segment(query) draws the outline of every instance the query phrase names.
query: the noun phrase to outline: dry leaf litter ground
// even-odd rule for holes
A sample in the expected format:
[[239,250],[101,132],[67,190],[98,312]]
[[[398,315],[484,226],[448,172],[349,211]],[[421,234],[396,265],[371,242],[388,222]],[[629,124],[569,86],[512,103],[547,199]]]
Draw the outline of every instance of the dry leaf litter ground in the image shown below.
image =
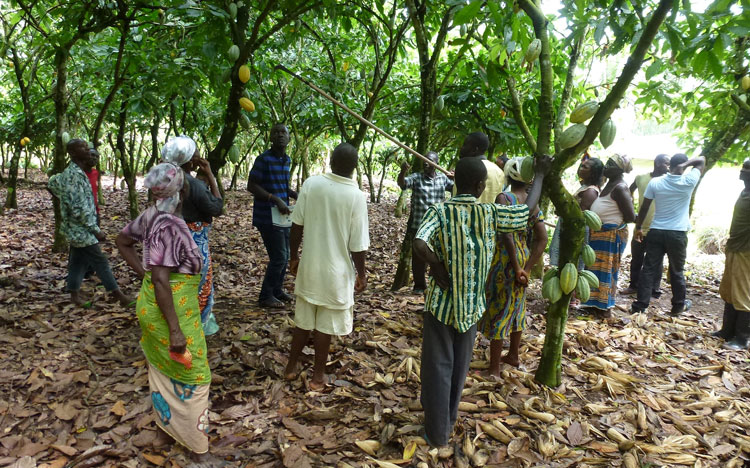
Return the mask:
[[[430,451],[419,436],[422,414],[419,408],[420,314],[422,299],[407,292],[389,292],[406,219],[394,219],[392,202],[370,206],[372,248],[368,257],[369,289],[357,298],[354,333],[333,343],[328,370],[335,380],[325,393],[306,392],[304,383],[310,372],[308,362],[298,382],[282,381],[294,312],[260,310],[255,303],[266,256],[258,234],[251,226],[251,197],[243,191],[229,194],[226,215],[216,220],[211,237],[217,292],[216,314],[222,330],[208,341],[213,372],[211,445],[213,454],[229,466],[286,467],[500,466],[515,467],[659,466],[742,467],[750,452],[750,391],[748,387],[748,352],[727,352],[709,334],[717,325],[722,304],[717,294],[722,257],[700,263],[698,270],[689,260],[689,295],[695,306],[678,319],[668,318],[669,292],[645,315],[633,316],[626,312],[630,298],[621,299],[611,319],[571,315],[566,332],[562,387],[552,390],[533,383],[544,335],[543,307],[537,281],[529,290],[532,324],[524,335],[521,370],[506,369],[498,382],[471,375],[467,383],[452,447]],[[84,291],[94,300],[91,309],[74,308],[63,293],[67,256],[50,252],[52,226],[51,201],[40,183],[24,185],[19,193],[19,209],[6,212],[0,223],[0,466],[31,467],[146,466],[189,467],[186,451],[156,432],[150,405],[145,360],[138,346],[139,329],[133,312],[106,302],[97,281],[86,281]],[[118,281],[132,295],[139,286],[123,261],[116,255],[112,239],[128,220],[124,192],[107,193],[108,203],[103,209],[103,227],[110,237],[105,246]],[[472,366],[474,373],[486,367],[487,341],[480,337]]]

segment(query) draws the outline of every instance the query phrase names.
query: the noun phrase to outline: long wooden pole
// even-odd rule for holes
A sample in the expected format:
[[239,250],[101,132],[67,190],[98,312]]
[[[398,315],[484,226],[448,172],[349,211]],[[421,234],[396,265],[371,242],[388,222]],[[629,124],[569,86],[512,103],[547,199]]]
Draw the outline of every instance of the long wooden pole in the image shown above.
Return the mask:
[[319,94],[353,116],[363,123],[382,135],[389,140],[398,146],[444,173],[451,176],[453,175],[452,173],[406,145],[397,140],[397,139],[375,125],[344,104],[334,98],[317,86],[299,75],[293,72],[286,67],[279,64],[275,68],[283,71],[296,78],[314,90]]

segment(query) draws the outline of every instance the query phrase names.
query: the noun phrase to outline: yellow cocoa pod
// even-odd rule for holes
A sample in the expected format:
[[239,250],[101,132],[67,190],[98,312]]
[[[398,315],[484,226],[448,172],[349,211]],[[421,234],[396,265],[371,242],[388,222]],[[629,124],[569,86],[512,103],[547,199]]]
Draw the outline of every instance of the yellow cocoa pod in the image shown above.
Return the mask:
[[742,77],[741,82],[741,86],[744,91],[748,91],[746,90],[750,89],[750,75],[746,75]]
[[240,104],[243,109],[248,112],[254,112],[255,110],[255,106],[253,102],[249,99],[245,97],[241,97],[239,101]]
[[239,78],[242,83],[247,83],[250,77],[250,72],[249,68],[245,65],[243,65],[239,68],[238,75]]

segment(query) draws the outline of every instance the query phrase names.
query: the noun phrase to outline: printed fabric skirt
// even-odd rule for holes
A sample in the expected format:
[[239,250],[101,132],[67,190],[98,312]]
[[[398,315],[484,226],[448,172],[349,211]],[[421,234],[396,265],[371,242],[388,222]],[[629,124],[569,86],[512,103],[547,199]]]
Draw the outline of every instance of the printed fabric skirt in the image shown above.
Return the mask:
[[581,305],[585,307],[593,307],[604,310],[614,307],[618,284],[620,262],[628,240],[628,230],[627,225],[612,224],[603,225],[601,231],[591,231],[589,244],[595,252],[596,260],[593,266],[589,268],[599,279],[599,288],[591,288],[591,294],[589,300]]
[[204,453],[208,451],[208,398],[211,375],[208,363],[205,337],[200,319],[197,290],[200,279],[199,275],[170,274],[170,282],[175,310],[182,331],[186,339],[191,361],[189,366],[170,357],[169,348],[169,328],[157,303],[150,272],[144,278],[136,305],[137,315],[142,332],[140,344],[148,362],[148,373],[152,404],[157,417],[156,421],[160,428],[194,453]]
[[750,252],[736,252],[726,251],[725,268],[721,283],[719,292],[722,299],[733,306],[736,310],[743,311],[750,311]]
[[211,223],[195,222],[186,224],[191,232],[192,236],[200,251],[203,261],[201,272],[201,278],[199,288],[199,299],[201,314],[201,320],[205,334],[209,336],[218,332],[219,328],[214,315],[212,311],[214,303],[214,291],[212,265],[211,257],[209,247],[208,235],[211,229]]
[[[526,288],[516,284],[515,275],[507,249],[498,241],[488,279],[487,290],[487,307],[483,316],[478,325],[478,330],[491,340],[500,340],[507,339],[511,333],[522,331],[526,328]],[[519,265],[525,265],[531,252],[522,238],[526,234],[517,232],[512,234]]]

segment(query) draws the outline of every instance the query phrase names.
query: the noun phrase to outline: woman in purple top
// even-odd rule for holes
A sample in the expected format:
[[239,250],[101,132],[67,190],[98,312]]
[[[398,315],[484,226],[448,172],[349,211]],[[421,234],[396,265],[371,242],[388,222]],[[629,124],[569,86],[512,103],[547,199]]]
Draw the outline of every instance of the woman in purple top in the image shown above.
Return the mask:
[[[143,281],[136,305],[137,316],[142,330],[141,347],[147,359],[152,404],[156,414],[156,424],[166,433],[193,452],[197,457],[208,452],[208,398],[211,375],[207,359],[206,343],[201,320],[198,294],[202,257],[188,227],[180,217],[182,200],[190,193],[182,169],[170,163],[163,163],[151,168],[143,184],[151,190],[156,203],[127,225],[117,237],[117,245],[121,255]],[[136,243],[143,243],[143,257],[139,258],[135,248]]]

